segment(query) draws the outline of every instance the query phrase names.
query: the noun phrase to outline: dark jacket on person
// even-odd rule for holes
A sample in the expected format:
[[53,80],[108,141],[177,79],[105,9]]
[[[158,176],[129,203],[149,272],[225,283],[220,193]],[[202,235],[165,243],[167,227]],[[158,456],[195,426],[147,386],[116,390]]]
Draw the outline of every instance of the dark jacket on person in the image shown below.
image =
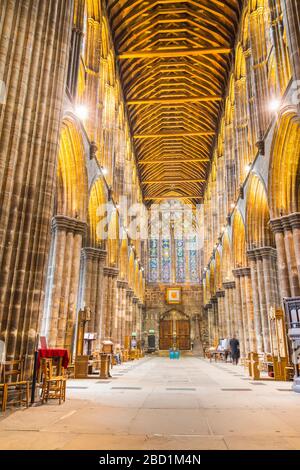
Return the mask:
[[230,341],[230,345],[231,353],[232,357],[235,358],[240,356],[239,342],[236,338],[232,338]]

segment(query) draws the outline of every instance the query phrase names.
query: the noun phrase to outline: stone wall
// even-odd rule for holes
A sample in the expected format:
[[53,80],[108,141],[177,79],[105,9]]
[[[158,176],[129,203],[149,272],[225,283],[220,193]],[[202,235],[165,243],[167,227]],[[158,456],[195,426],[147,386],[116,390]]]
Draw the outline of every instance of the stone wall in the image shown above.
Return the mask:
[[182,301],[180,305],[169,305],[166,301],[166,290],[167,286],[163,285],[157,285],[153,284],[146,287],[145,300],[145,309],[143,327],[143,332],[146,346],[147,344],[147,338],[149,330],[155,330],[156,348],[159,349],[159,323],[162,316],[170,310],[175,310],[183,313],[189,316],[191,320],[191,337],[194,341],[195,346],[200,342],[199,333],[199,318],[201,326],[203,298],[201,286],[182,286]]

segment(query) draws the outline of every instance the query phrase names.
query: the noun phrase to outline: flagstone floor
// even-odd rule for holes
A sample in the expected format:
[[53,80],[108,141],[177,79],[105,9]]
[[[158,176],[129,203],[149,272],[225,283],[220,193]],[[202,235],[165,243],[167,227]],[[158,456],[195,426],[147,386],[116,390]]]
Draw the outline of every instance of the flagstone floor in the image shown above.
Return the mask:
[[68,380],[67,402],[59,407],[56,402],[17,411],[0,419],[0,449],[94,449],[98,450],[129,449],[155,450],[164,449],[191,449],[195,450],[214,449],[300,449],[300,395],[292,392],[290,383],[262,381],[253,383],[245,374],[242,367],[236,367],[231,364],[211,363],[197,357],[186,357],[176,360],[155,356],[114,367],[112,377],[109,381],[91,380]]

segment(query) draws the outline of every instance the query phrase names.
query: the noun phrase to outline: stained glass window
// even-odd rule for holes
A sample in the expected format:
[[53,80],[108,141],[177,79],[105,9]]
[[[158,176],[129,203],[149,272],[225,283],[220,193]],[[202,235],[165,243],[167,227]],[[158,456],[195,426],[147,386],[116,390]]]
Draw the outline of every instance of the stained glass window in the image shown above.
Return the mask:
[[150,231],[149,254],[149,282],[159,282],[167,284],[171,283],[182,284],[186,282],[197,283],[199,282],[196,228],[193,217],[193,212],[190,207],[182,205],[176,201],[170,201],[169,203],[165,203],[161,206],[155,206],[155,213],[151,215]]
[[197,245],[196,236],[194,239],[190,241],[189,260],[190,281],[193,283],[195,282],[199,282],[198,260],[197,251]]
[[164,239],[166,240],[162,240],[162,266],[161,277],[161,281],[165,283],[169,283],[171,280],[171,252],[170,239]]
[[150,239],[149,266],[149,274],[150,282],[157,282],[158,280],[158,267],[159,269],[158,262],[158,240],[154,239]]
[[179,283],[184,283],[185,281],[185,258],[184,241],[182,240],[176,240],[176,282]]

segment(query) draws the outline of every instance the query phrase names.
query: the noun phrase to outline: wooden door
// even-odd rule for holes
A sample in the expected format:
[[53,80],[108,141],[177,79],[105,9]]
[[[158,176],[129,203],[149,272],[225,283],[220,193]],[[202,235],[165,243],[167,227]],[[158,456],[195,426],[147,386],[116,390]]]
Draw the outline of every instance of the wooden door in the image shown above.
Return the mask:
[[160,350],[168,350],[173,346],[172,329],[172,324],[173,324],[172,320],[161,320],[160,323],[160,327],[159,346]]
[[191,345],[190,342],[190,321],[188,320],[177,320],[176,323],[177,342],[177,346],[179,350],[190,350]]

